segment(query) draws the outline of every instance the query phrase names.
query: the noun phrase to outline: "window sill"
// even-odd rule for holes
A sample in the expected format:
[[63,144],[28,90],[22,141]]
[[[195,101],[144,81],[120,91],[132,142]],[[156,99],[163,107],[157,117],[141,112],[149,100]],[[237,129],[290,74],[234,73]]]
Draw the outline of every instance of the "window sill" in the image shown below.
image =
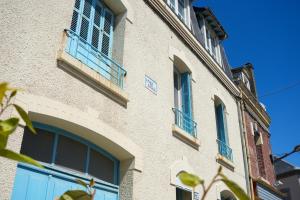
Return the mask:
[[235,167],[234,163],[225,157],[218,153],[216,157],[216,161],[220,164],[232,171],[234,171]]
[[200,141],[196,138],[192,136],[187,132],[178,127],[177,125],[173,124],[172,126],[172,130],[173,136],[179,139],[185,143],[198,150],[200,145]]
[[90,68],[86,65],[81,62],[64,51],[64,50],[60,49],[58,52],[57,61],[58,61],[58,65],[73,75],[89,84],[93,87],[97,88],[107,96],[109,97],[118,103],[126,107],[126,106],[129,101],[128,94],[112,82]]

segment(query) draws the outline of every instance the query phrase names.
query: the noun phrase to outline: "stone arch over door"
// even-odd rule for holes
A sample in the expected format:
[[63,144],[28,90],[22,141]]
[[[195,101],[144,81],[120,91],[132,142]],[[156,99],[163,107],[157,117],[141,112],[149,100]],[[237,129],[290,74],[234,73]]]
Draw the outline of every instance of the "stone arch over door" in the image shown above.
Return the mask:
[[108,152],[121,161],[132,160],[134,161],[130,168],[141,172],[143,167],[143,154],[142,149],[122,133],[100,120],[91,116],[88,112],[84,112],[78,109],[62,103],[44,97],[26,94],[19,94],[16,100],[16,103],[22,106],[28,113],[32,121],[45,124],[59,128],[78,135],[86,140],[91,142]]
[[[84,111],[78,109],[54,100],[45,97],[28,94],[21,94],[15,99],[15,103],[23,107],[28,114],[32,121],[61,129],[80,137],[87,141],[92,143],[110,154],[118,160],[119,160],[120,166],[119,186],[120,195],[128,192],[132,195],[130,191],[132,190],[133,184],[132,178],[134,173],[141,173],[143,169],[143,153],[140,147],[138,146],[121,132],[120,132],[97,118],[97,115],[88,109]],[[20,171],[20,167],[18,167],[16,172]],[[74,179],[72,175],[69,180]],[[13,115],[17,115],[17,113],[13,113]],[[21,125],[25,125],[21,121]],[[132,196],[128,196],[128,198],[132,198]],[[118,192],[117,187],[115,192]],[[42,171],[38,174],[44,173]]]

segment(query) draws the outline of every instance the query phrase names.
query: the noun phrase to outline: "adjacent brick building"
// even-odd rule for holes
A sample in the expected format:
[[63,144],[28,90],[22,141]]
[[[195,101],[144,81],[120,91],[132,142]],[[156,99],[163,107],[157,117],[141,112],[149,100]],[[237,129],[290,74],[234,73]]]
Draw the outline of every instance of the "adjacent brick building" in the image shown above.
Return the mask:
[[273,186],[276,180],[274,169],[270,156],[271,155],[270,134],[269,128],[271,120],[264,105],[259,102],[257,94],[253,68],[252,64],[248,63],[240,67],[232,70],[234,79],[241,91],[241,99],[240,103],[241,109],[241,118],[243,126],[243,131],[245,146],[245,156],[248,162],[248,167],[250,187],[252,199],[282,199],[281,195],[275,187]]

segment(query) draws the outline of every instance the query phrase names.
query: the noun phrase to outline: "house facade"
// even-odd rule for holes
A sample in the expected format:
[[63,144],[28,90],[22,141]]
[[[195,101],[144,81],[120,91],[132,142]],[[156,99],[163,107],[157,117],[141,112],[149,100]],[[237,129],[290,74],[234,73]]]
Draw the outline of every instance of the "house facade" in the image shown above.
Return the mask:
[[[96,181],[96,199],[113,200],[146,200],[150,199],[179,200],[199,199],[202,192],[200,187],[193,190],[183,185],[178,178],[178,174],[183,171],[193,173],[208,181],[216,174],[218,167],[222,166],[225,174],[240,185],[243,189],[247,190],[247,174],[243,154],[238,99],[240,91],[233,81],[224,50],[220,43],[227,37],[225,30],[209,8],[194,8],[189,0],[113,0],[79,0],[63,1],[51,0],[43,2],[35,0],[21,1],[3,1],[0,7],[0,24],[5,28],[0,31],[1,48],[0,67],[1,80],[7,81],[13,86],[24,90],[13,100],[27,111],[39,134],[33,135],[22,124],[11,137],[7,147],[28,155],[44,164],[42,169],[0,158],[0,199],[20,200],[25,199],[54,199],[69,189],[80,188],[75,179],[87,181],[94,177]],[[224,184],[216,183],[208,194],[207,199],[236,199]],[[7,115],[12,116],[17,113],[12,112]]]
[[248,162],[249,179],[251,190],[251,195],[252,199],[277,200],[283,197],[279,190],[276,189],[275,185],[276,177],[273,164],[271,160],[272,151],[270,141],[270,133],[269,129],[271,120],[264,105],[260,103],[257,95],[256,84],[254,74],[254,69],[251,63],[247,63],[241,67],[232,69],[232,72],[235,82],[241,91],[241,107],[242,115],[241,119],[243,122],[243,133],[245,141],[246,155]]
[[295,200],[299,199],[300,193],[300,168],[291,164],[284,160],[278,160],[278,161],[274,163],[275,170],[276,174],[276,178],[278,182],[278,188],[281,192],[285,194],[285,196],[284,200]]

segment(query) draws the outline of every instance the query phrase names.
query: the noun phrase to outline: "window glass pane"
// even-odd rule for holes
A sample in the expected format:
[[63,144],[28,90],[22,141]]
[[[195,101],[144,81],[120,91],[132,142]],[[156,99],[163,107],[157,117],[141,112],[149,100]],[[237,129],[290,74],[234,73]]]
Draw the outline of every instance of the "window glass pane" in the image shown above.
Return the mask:
[[75,8],[78,9],[79,9],[80,5],[80,0],[75,0]]
[[87,19],[83,18],[82,19],[81,25],[80,36],[85,40],[87,40],[89,25],[89,23]]
[[209,51],[210,53],[211,47],[211,38],[209,30],[208,32],[208,27],[206,30],[207,44],[207,48]]
[[192,193],[188,191],[180,189],[181,188],[176,188],[176,200],[192,200]]
[[217,47],[217,43],[215,38],[212,38],[212,53],[214,58],[217,58],[216,51],[217,53],[216,49]]
[[98,48],[99,36],[99,30],[95,25],[93,28],[92,42],[92,46],[93,46],[97,49]]
[[36,160],[48,163],[51,163],[52,154],[54,139],[54,134],[51,133],[44,130],[38,129],[36,128],[38,134],[35,134],[31,133],[27,127],[25,127],[24,132],[24,134],[21,149],[21,153],[29,156],[35,159]]
[[100,23],[102,8],[98,5],[96,5],[95,12],[94,20],[95,26],[96,24],[99,28],[100,27]]
[[169,0],[169,5],[170,7],[174,12],[175,8],[175,0]]
[[84,172],[86,159],[87,153],[87,146],[77,141],[76,141],[64,136],[59,136],[59,140],[58,140],[56,156],[55,163],[58,165],[73,169],[77,171]]
[[83,12],[84,15],[89,18],[90,16],[92,4],[92,0],[85,0]]
[[173,77],[174,75],[174,104],[175,108],[178,108],[179,104],[179,100],[178,102],[179,97],[178,96],[179,92],[179,88],[178,75],[175,71]]
[[110,45],[109,36],[108,37],[105,33],[104,35],[103,33],[102,44],[101,52],[108,56],[109,54],[109,49]]
[[104,28],[103,28],[106,33],[109,34],[110,34],[111,30],[112,22],[112,16],[106,9],[105,13],[104,24]]
[[178,0],[178,14],[181,18],[183,21],[185,17],[184,10],[184,0]]
[[77,23],[78,19],[78,14],[74,9],[73,13],[71,25],[71,30],[75,32],[76,32]]
[[110,159],[104,156],[98,152],[92,149],[91,148],[90,155],[90,159],[88,173],[93,176],[102,180],[112,183],[114,183],[114,162]]

